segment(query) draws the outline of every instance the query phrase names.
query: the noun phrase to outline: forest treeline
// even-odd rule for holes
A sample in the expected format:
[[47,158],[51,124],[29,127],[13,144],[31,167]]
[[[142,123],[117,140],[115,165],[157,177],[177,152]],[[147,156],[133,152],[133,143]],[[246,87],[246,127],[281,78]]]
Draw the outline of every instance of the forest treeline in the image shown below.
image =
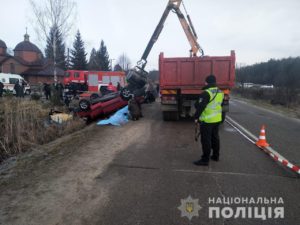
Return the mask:
[[[260,63],[249,66],[239,67],[236,68],[236,82],[241,85],[238,85],[234,92],[239,94],[243,96],[243,97],[257,99],[268,101],[272,104],[278,104],[289,107],[298,107],[300,103],[300,57],[288,58],[278,60],[272,59],[267,62]],[[259,85],[273,85],[275,88],[264,89]],[[245,88],[245,83],[251,83],[258,84],[251,87],[253,88]]]
[[291,89],[300,89],[300,57],[291,58],[287,58],[278,60],[272,59],[267,62],[264,62],[252,65],[251,66],[237,67],[236,72],[236,81],[240,83],[250,83],[266,85],[267,84],[271,84],[277,87],[283,87]]

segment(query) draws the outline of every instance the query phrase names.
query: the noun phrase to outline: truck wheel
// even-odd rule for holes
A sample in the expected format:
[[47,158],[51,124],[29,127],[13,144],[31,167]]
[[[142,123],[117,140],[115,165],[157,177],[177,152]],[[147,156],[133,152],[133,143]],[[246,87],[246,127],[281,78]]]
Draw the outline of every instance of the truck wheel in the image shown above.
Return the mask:
[[163,120],[166,121],[170,121],[170,112],[164,111],[163,112]]
[[163,111],[163,120],[166,121],[175,121],[179,120],[179,113],[176,111]]
[[30,95],[31,94],[31,90],[26,90],[25,93],[25,95]]
[[79,106],[81,110],[86,111],[90,108],[90,103],[87,99],[83,99],[79,101]]
[[179,112],[175,111],[170,113],[172,114],[172,120],[174,121],[178,121],[179,119]]

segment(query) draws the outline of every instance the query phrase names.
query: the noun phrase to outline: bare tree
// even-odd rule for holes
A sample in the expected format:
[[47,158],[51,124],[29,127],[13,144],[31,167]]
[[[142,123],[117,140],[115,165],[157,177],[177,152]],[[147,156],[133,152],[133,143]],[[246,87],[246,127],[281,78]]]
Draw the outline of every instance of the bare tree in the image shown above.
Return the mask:
[[121,66],[124,71],[128,71],[129,70],[131,66],[131,62],[128,56],[124,53],[121,55],[120,55],[117,61],[117,64]]
[[[56,32],[60,32],[63,38],[67,38],[72,28],[74,21],[76,13],[73,13],[75,9],[76,5],[74,1],[72,0],[29,0],[36,20],[36,25],[34,28],[36,32],[39,39],[45,41],[50,40],[50,30],[54,28],[54,37],[56,37]],[[56,46],[57,42],[56,38],[53,38],[53,44],[52,42],[53,51],[54,73],[54,82],[57,83],[56,64],[59,62],[56,62]]]

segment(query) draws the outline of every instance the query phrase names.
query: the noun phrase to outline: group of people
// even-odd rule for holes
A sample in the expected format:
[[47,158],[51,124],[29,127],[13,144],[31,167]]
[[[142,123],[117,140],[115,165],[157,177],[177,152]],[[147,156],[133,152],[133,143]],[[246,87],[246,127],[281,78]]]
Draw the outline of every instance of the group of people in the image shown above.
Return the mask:
[[[26,84],[22,82],[21,81],[20,83],[18,79],[14,85],[14,90],[17,98],[18,97],[24,97],[25,93],[25,88]],[[4,89],[4,85],[0,80],[0,97],[3,97]]]
[[57,91],[60,98],[63,99],[63,95],[64,87],[62,83],[60,82],[56,83],[58,84],[54,84],[52,85],[48,83],[44,83],[43,85],[43,89],[45,96],[47,100],[51,99],[52,93],[55,89]]

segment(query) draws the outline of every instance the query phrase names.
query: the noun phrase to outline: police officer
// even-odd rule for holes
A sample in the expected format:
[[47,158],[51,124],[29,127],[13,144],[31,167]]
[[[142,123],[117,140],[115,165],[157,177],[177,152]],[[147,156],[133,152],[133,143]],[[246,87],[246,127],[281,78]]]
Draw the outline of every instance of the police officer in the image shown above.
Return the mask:
[[[200,124],[200,129],[202,149],[203,152],[202,157],[200,160],[194,162],[195,165],[200,166],[206,166],[209,164],[209,160],[219,161],[219,155],[220,143],[218,131],[219,131],[219,125],[222,120],[222,111],[223,93],[216,85],[216,77],[213,75],[208,75],[205,80],[207,85],[203,89],[204,91],[200,94],[199,99],[195,104],[196,109],[195,118],[195,122]],[[212,155],[211,154],[211,149],[213,150]]]

